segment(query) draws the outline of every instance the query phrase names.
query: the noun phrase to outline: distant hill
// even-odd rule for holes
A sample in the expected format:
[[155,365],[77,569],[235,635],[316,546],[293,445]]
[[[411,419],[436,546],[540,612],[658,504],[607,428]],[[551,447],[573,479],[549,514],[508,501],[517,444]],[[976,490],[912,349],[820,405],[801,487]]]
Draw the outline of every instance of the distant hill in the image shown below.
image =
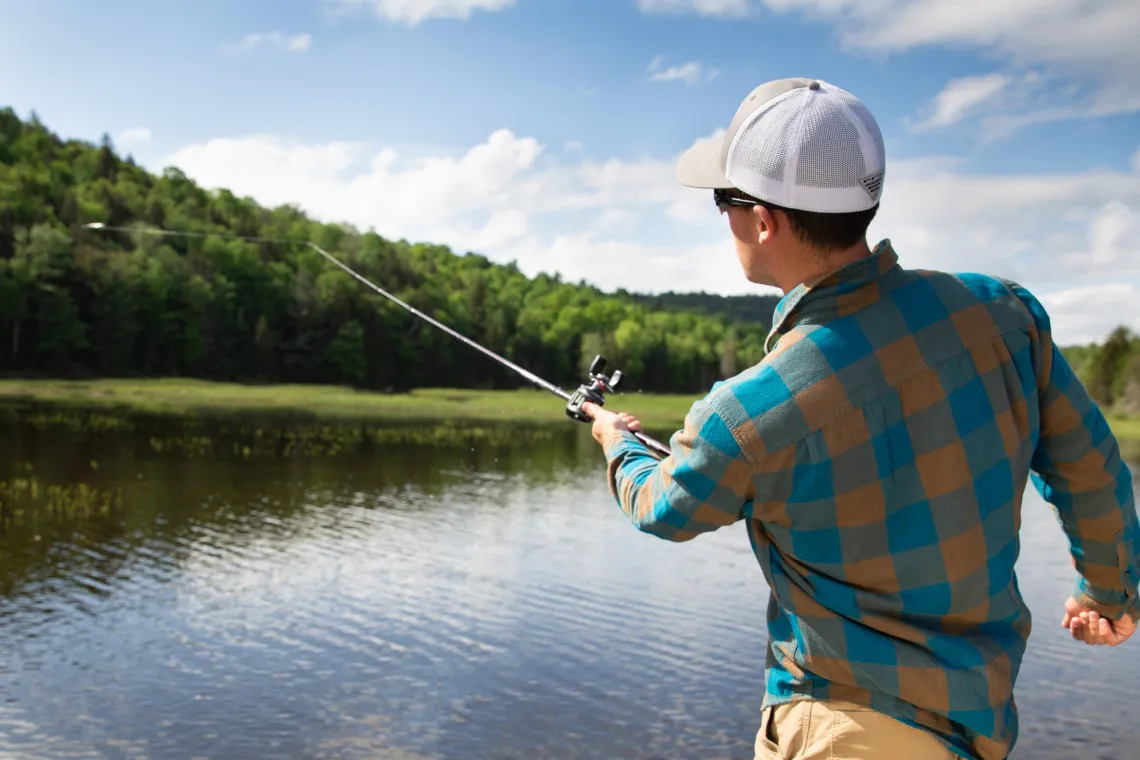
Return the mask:
[[777,295],[745,295],[727,296],[703,293],[678,293],[670,291],[662,294],[629,294],[629,297],[651,309],[673,311],[687,311],[714,316],[723,316],[729,323],[738,325],[759,324],[770,326],[774,310],[781,297]]

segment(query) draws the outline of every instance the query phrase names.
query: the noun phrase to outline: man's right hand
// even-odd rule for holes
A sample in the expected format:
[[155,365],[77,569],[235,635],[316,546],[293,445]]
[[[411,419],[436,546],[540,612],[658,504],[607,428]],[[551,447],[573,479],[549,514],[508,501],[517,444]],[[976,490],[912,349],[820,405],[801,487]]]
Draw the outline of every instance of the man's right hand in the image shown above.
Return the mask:
[[1119,620],[1112,621],[1085,607],[1070,597],[1065,606],[1065,614],[1061,626],[1069,629],[1073,639],[1092,645],[1101,645],[1116,646],[1127,640],[1136,630],[1137,624],[1126,615]]

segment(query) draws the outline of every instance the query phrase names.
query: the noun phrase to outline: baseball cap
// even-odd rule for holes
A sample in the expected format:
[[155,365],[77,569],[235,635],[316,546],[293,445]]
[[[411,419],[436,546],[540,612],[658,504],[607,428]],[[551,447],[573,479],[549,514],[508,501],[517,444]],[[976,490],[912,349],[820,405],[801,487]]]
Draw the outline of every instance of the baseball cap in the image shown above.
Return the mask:
[[688,150],[679,160],[675,173],[680,184],[698,188],[734,188],[776,205],[799,210],[832,213],[855,212],[869,209],[880,201],[885,170],[885,153],[881,130],[867,107],[851,93],[819,79],[789,78],[762,83],[743,100],[722,139],[701,142]]

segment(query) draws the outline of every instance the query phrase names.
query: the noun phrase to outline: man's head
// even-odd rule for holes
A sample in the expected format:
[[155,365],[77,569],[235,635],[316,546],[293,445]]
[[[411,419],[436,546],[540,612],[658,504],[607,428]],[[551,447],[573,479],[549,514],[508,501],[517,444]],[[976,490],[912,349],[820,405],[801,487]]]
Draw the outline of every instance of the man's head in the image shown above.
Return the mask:
[[884,145],[879,127],[867,108],[851,94],[820,80],[796,78],[768,82],[754,89],[740,105],[722,140],[698,144],[683,156],[677,166],[677,178],[683,185],[714,190],[714,200],[722,212],[727,214],[741,264],[750,281],[787,288],[802,273],[825,266],[827,260],[865,246],[865,233],[877,210],[884,176]]

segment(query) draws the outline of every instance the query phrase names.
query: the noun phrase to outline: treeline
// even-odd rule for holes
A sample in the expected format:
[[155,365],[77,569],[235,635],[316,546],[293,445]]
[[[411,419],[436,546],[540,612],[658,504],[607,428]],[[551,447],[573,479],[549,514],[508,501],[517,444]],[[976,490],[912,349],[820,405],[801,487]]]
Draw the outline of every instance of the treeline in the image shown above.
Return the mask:
[[[156,176],[117,154],[107,136],[99,145],[57,137],[32,114],[26,122],[9,109],[0,111],[0,371],[8,376],[105,377],[179,376],[242,382],[336,383],[372,389],[427,387],[518,387],[526,384],[510,371],[381,297],[303,245],[226,240],[218,233],[312,241],[414,307],[563,387],[579,383],[592,357],[600,352],[625,373],[625,388],[693,393],[760,360],[771,309],[760,298],[741,319],[741,301],[699,298],[681,310],[664,300],[621,292],[612,295],[547,274],[528,279],[513,265],[498,265],[477,254],[456,255],[446,247],[389,240],[374,233],[315,221],[294,207],[265,208],[224,190],[209,193],[173,167]],[[208,233],[199,239],[89,230],[88,222]]]
[[732,324],[753,324],[759,322],[768,323],[776,307],[780,300],[779,296],[740,295],[726,296],[701,292],[693,293],[677,293],[672,291],[659,294],[628,294],[636,301],[652,309],[675,311],[689,311],[716,316],[723,316]]
[[1108,411],[1132,415],[1140,415],[1140,338],[1123,325],[1114,330],[1102,344],[1068,347],[1062,351],[1088,389],[1094,400]]

